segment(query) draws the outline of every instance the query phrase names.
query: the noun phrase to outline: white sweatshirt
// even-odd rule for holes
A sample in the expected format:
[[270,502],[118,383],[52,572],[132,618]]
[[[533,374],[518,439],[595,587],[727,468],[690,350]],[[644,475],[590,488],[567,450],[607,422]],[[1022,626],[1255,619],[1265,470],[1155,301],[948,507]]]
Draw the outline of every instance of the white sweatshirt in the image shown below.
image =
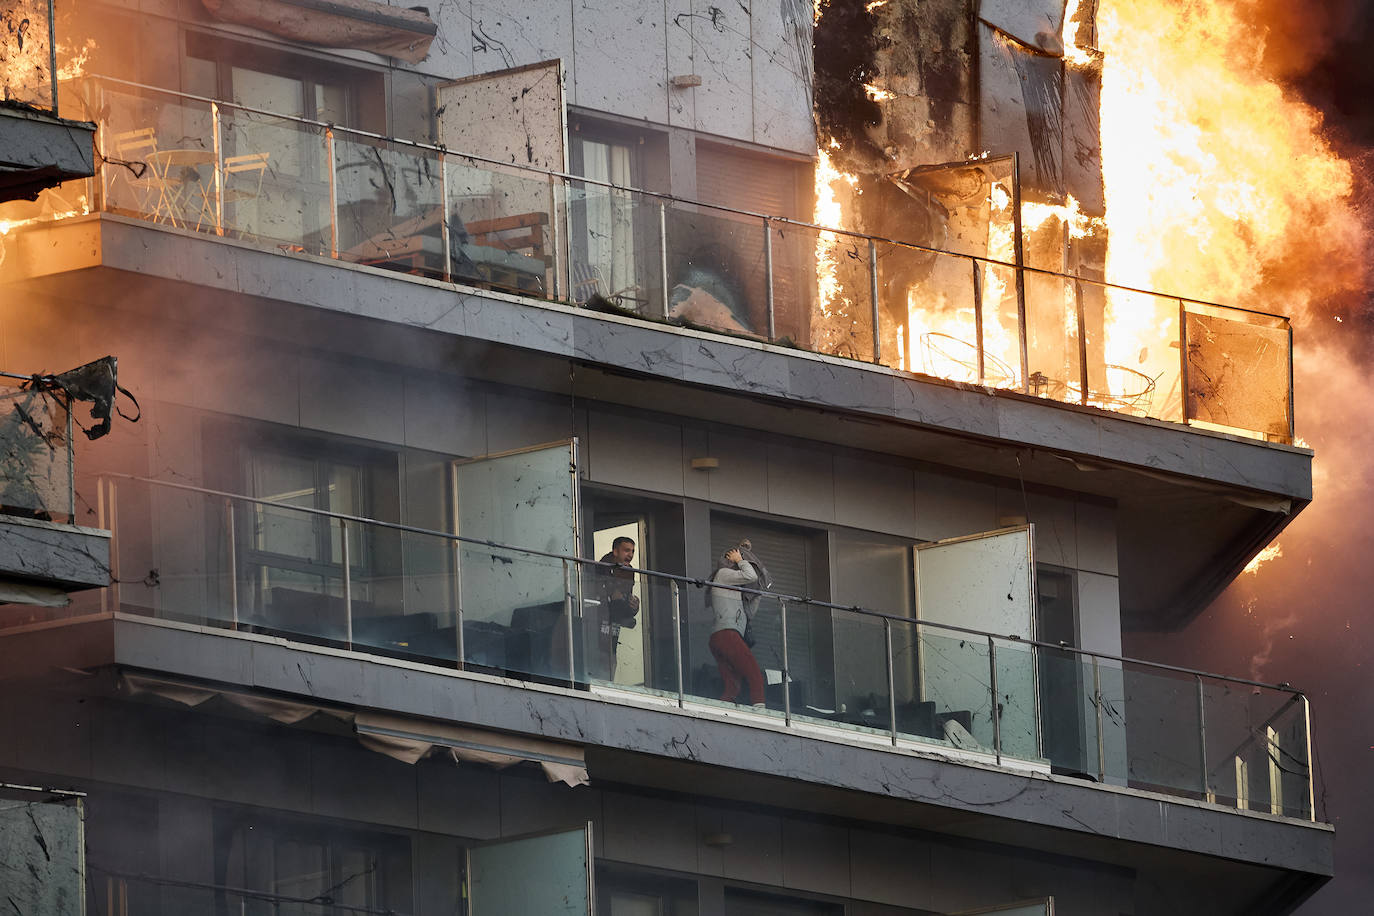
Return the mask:
[[[740,592],[721,588],[712,588],[710,596],[714,617],[713,632],[729,629],[733,629],[743,635],[747,621]],[[730,586],[753,587],[759,579],[752,565],[743,560],[737,569],[729,567],[720,567],[712,578],[713,583]]]

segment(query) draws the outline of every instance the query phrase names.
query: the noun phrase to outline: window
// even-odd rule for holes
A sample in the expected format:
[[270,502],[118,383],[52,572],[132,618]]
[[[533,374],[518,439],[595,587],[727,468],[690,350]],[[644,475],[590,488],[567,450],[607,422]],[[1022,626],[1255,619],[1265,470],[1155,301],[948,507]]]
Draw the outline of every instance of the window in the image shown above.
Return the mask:
[[[264,450],[250,452],[247,459],[248,494],[270,504],[254,503],[248,561],[261,595],[282,587],[338,596],[342,594],[343,543],[340,526],[330,518],[291,510],[304,508],[348,515],[360,515],[366,502],[362,466],[327,459],[306,457],[285,452]],[[367,553],[352,544],[350,565],[361,566]]]
[[[650,285],[641,273],[652,259],[635,255],[637,250],[647,250],[643,237],[652,227],[642,226],[641,199],[624,191],[608,189],[602,185],[573,182],[571,202],[574,296],[581,302],[596,293],[625,307],[642,309],[648,304],[644,289]],[[643,185],[641,156],[644,140],[639,134],[576,120],[570,139],[569,158],[572,172],[598,182],[605,182],[621,188],[637,188]]]
[[[221,809],[215,812],[214,884],[223,889],[216,893],[216,913],[240,916],[264,916],[302,912],[300,900],[321,900],[305,910],[323,916],[355,912],[359,909],[408,911],[412,907],[409,839],[397,835],[261,817],[249,812]],[[247,890],[252,894],[235,894],[229,888]]]

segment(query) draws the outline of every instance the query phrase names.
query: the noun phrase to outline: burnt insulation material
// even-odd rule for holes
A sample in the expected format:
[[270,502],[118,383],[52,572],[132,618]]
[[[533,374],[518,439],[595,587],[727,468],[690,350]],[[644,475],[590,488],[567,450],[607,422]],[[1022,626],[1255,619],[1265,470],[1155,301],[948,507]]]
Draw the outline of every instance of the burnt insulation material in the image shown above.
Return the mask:
[[869,98],[863,84],[873,82],[877,70],[875,61],[878,45],[876,16],[866,6],[868,0],[823,0],[813,35],[815,74],[815,104],[820,140],[824,144],[833,139],[846,150],[861,148],[881,155],[864,130],[882,122],[882,111],[878,103]]

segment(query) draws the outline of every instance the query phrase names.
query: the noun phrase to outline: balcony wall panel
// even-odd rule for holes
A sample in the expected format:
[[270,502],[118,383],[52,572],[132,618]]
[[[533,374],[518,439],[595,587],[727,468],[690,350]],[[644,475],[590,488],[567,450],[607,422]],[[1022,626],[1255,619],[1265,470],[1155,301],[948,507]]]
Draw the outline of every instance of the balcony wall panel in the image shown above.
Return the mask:
[[696,810],[690,803],[654,797],[632,796],[610,791],[602,792],[604,856],[613,860],[664,868],[680,868],[683,863],[697,861]]
[[[309,804],[311,812],[317,815],[366,821],[396,827],[415,829],[419,827],[414,766],[368,749],[353,741],[337,739],[326,744],[312,743],[309,761]],[[368,786],[367,792],[359,792],[359,786]]]
[[601,410],[589,410],[589,432],[586,458],[589,478],[596,481],[681,496],[684,488],[683,473],[684,460],[681,425],[658,422]]
[[411,372],[406,374],[404,382],[404,441],[407,446],[460,456],[475,456],[487,453],[486,434],[486,400],[482,393],[447,375]]
[[783,885],[783,869],[782,846],[783,821],[780,817],[737,809],[726,809],[722,815],[722,831],[732,837],[733,843],[725,852],[722,874],[724,878],[777,886]]
[[575,105],[661,123],[668,123],[665,24],[661,9],[654,10],[632,0],[610,0],[604,3],[577,5],[572,15],[574,53],[577,67],[575,75]]
[[396,443],[404,441],[403,377],[399,372],[382,370],[365,365],[319,360],[303,356],[300,363],[300,397],[301,425],[309,428],[383,442]]
[[927,907],[934,882],[931,864],[932,844],[908,837],[850,830],[849,867],[852,886],[857,896],[872,901],[910,907]]
[[1115,508],[1079,500],[1076,504],[1076,516],[1078,547],[1078,568],[1113,576],[1118,575],[1118,567]]
[[916,505],[917,537],[923,540],[936,540],[986,531],[997,527],[996,488],[990,484],[918,470],[916,474]]
[[479,766],[465,766],[460,770],[461,778],[455,778],[455,772],[446,760],[418,763],[415,775],[417,790],[418,828],[425,831],[477,838],[499,837],[501,830],[501,777],[499,771]]
[[570,402],[488,391],[485,395],[486,403],[486,436],[488,453],[496,453],[569,438],[574,431]]
[[841,454],[835,456],[833,464],[834,478],[835,522],[842,525],[914,537],[916,532],[915,505],[915,475],[911,467]]
[[767,491],[769,512],[776,514],[827,522],[835,522],[835,494],[832,456],[828,452],[804,447],[771,443],[767,447],[768,469]]
[[709,477],[709,497],[712,502],[727,506],[768,511],[768,468],[767,439],[743,435],[721,429],[710,429],[709,434],[709,456],[719,459],[719,468],[703,472]]
[[785,822],[782,834],[783,856],[783,882],[787,886],[818,893],[847,897],[852,895],[849,862],[850,831],[844,827],[804,820],[790,819]]

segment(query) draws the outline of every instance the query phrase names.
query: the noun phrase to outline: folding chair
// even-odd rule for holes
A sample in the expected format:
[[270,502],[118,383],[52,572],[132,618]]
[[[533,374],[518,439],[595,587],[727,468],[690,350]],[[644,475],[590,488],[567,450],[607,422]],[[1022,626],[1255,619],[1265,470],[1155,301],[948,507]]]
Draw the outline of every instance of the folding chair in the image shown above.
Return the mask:
[[[225,234],[224,206],[238,202],[257,199],[260,195],[270,155],[267,151],[227,157],[223,160],[219,190],[210,189],[205,196],[201,219],[197,225],[198,229],[207,224],[213,226],[218,234]],[[241,224],[236,229],[239,239],[251,234]],[[256,180],[252,177],[256,172]]]
[[146,127],[118,133],[113,136],[114,156],[127,165],[104,166],[112,171],[108,185],[110,196],[118,199],[118,189],[120,185],[127,185],[134,195],[134,210],[140,216],[154,216],[161,193],[162,179],[155,168],[154,161],[158,151],[155,128]]

